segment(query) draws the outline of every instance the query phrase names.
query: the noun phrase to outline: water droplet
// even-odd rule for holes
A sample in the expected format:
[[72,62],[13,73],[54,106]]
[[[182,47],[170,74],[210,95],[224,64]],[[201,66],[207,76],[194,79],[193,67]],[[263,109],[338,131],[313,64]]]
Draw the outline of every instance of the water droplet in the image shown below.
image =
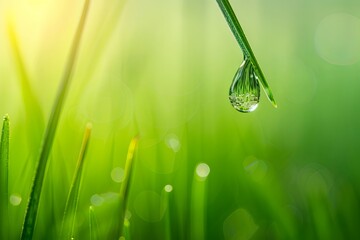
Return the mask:
[[9,199],[10,203],[14,206],[19,206],[21,204],[22,200],[21,196],[14,194],[12,194]]
[[243,62],[240,67],[236,73],[229,91],[229,98],[232,105],[235,109],[241,112],[246,113],[254,111],[257,107],[259,102],[260,96],[260,86],[258,81],[258,77],[255,73],[253,65],[249,59],[245,58]]

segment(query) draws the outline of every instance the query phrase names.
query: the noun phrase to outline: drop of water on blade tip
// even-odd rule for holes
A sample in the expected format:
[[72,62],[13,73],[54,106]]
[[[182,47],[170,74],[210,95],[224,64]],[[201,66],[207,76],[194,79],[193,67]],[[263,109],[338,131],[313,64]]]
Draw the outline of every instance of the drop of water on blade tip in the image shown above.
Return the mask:
[[258,77],[255,73],[253,66],[250,60],[245,58],[245,59],[236,73],[233,80],[229,93],[229,99],[233,107],[240,112],[247,113],[254,111],[257,107],[259,102],[260,96],[260,87]]

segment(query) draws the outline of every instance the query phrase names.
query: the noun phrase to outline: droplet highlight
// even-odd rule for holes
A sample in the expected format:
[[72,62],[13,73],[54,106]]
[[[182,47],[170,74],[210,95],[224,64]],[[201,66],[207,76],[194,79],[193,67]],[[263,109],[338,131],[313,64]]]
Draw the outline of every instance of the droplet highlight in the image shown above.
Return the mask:
[[229,99],[232,105],[237,111],[245,113],[253,112],[257,107],[259,102],[260,96],[260,88],[258,76],[256,75],[254,70],[253,65],[249,59],[245,58],[235,75],[229,92]]

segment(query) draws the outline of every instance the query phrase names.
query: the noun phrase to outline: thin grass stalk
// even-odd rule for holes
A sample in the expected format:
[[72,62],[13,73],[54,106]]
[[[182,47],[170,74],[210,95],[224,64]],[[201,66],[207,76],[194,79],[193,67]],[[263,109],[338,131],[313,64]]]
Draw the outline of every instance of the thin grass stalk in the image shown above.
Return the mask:
[[133,162],[139,139],[138,135],[131,140],[128,150],[124,173],[124,179],[120,189],[120,225],[118,229],[117,235],[117,239],[119,239],[122,235],[123,230],[124,226],[125,214],[129,192],[130,186],[133,167]]
[[124,240],[129,240],[131,239],[130,230],[130,219],[125,218],[124,221],[124,225],[123,229],[124,227],[123,231],[124,231],[123,235],[124,235],[122,239],[120,236],[120,240],[126,239]]
[[205,233],[206,227],[205,223],[206,215],[206,189],[207,179],[210,169],[207,164],[200,163],[197,167],[194,175],[192,187],[191,204],[191,224],[190,239],[195,240],[203,240],[207,238]]
[[78,159],[77,165],[72,183],[70,189],[65,207],[62,225],[61,233],[62,239],[70,239],[74,237],[75,222],[79,199],[79,195],[81,184],[82,174],[83,170],[84,160],[85,159],[92,128],[90,122],[86,127],[81,148]]
[[0,147],[0,239],[8,239],[9,220],[8,211],[9,194],[8,187],[8,173],[9,151],[9,119],[7,115],[6,115],[3,120],[2,132],[1,136]]
[[172,239],[171,234],[171,225],[170,210],[169,205],[170,201],[169,198],[172,191],[172,186],[170,185],[166,185],[163,189],[161,195],[162,200],[161,203],[161,211],[165,212],[164,213],[165,229],[165,235],[164,239],[166,240],[170,240]]
[[99,238],[99,233],[98,224],[96,218],[95,211],[94,213],[94,208],[95,207],[91,206],[89,208],[89,224],[90,236],[90,240],[98,240]]
[[259,78],[258,78],[268,98],[275,108],[277,105],[270,88],[261,69],[253,52],[243,30],[228,0],[216,0],[235,38],[243,52],[246,58],[250,59],[250,60],[253,65],[255,71]]
[[43,142],[39,159],[36,169],[31,189],[21,235],[21,239],[24,240],[32,239],[35,227],[39,203],[48,159],[52,146],[57,127],[67,93],[70,84],[73,71],[79,48],[80,42],[83,32],[89,7],[90,0],[85,0],[85,1],[81,17],[75,35],[67,62],[53,108],[49,120],[43,140]]

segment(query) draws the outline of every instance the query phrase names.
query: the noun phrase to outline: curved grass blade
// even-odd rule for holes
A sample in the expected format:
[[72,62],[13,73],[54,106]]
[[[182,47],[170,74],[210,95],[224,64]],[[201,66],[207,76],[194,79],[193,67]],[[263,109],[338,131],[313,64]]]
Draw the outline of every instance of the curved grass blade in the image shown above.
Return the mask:
[[89,209],[89,224],[90,236],[90,240],[97,240],[99,239],[98,226],[94,210],[93,206],[90,206]]
[[117,235],[117,239],[119,239],[122,235],[123,230],[124,226],[125,215],[127,204],[128,195],[130,187],[132,173],[134,156],[138,145],[139,137],[140,136],[135,136],[131,141],[128,150],[124,173],[124,178],[120,191],[120,199],[121,203],[120,208],[120,224]]
[[277,105],[271,90],[259,65],[254,54],[246,37],[230,4],[228,0],[216,0],[233,34],[241,49],[243,50],[245,57],[249,58],[253,65],[255,71],[260,81],[269,100],[270,100],[274,107],[277,107]]
[[92,128],[90,122],[86,127],[81,148],[74,176],[70,189],[69,193],[65,207],[62,225],[61,233],[62,239],[70,239],[74,237],[74,233],[76,214],[79,198],[79,194],[82,176],[83,166],[87,150]]
[[8,221],[8,201],[9,197],[8,190],[8,171],[9,149],[9,119],[7,115],[3,118],[3,124],[1,137],[0,148],[0,239],[7,239],[8,237],[9,222]]
[[56,98],[46,130],[37,167],[32,185],[22,231],[21,236],[22,240],[32,239],[35,226],[40,197],[47,163],[56,131],[58,123],[70,83],[81,39],[85,24],[90,2],[90,0],[85,0],[85,1],[81,17],[73,41],[67,62]]

